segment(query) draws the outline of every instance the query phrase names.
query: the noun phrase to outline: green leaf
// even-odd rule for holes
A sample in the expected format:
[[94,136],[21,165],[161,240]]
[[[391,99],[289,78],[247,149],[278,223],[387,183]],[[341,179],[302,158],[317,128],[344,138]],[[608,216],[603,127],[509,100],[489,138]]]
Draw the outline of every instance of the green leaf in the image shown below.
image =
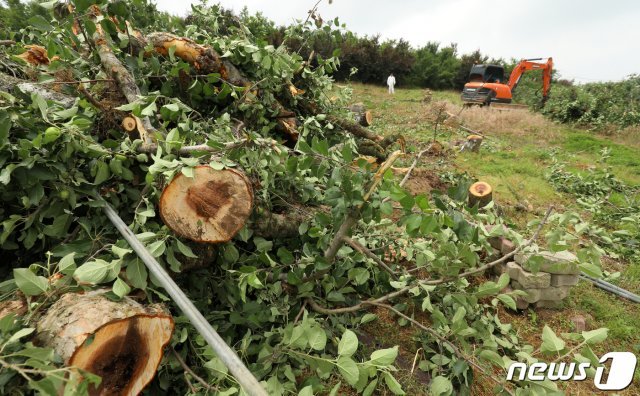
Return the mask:
[[94,185],[98,185],[102,183],[108,179],[110,175],[110,171],[109,167],[106,163],[102,161],[98,161],[96,167],[97,165],[96,171],[96,175],[94,181]]
[[300,349],[304,349],[306,346],[308,341],[307,338],[304,327],[300,325],[293,327],[292,335],[290,339],[289,344]]
[[507,273],[503,273],[499,278],[497,284],[498,289],[501,290],[505,288],[509,283],[510,282],[510,278],[508,274]]
[[42,31],[47,32],[51,31],[53,28],[49,22],[43,16],[39,15],[35,15],[28,20],[28,24],[31,26],[35,27],[37,29]]
[[593,344],[598,343],[603,341],[607,338],[608,334],[608,328],[600,328],[595,330],[589,331],[584,331],[583,330],[582,335],[585,341],[589,344]]
[[96,259],[95,261],[91,261],[86,263],[82,265],[76,269],[73,276],[78,282],[83,283],[98,284],[102,282],[106,279],[110,269],[109,263],[101,259]]
[[500,367],[504,368],[504,362],[501,356],[496,352],[492,350],[486,349],[481,351],[478,355],[478,357],[482,359],[490,362]]
[[499,294],[497,297],[500,301],[508,307],[513,310],[516,310],[517,308],[515,300],[509,295],[505,294]]
[[454,324],[462,320],[466,315],[466,311],[464,307],[460,306],[456,311],[452,319],[452,324]]
[[190,247],[179,240],[176,239],[176,244],[180,253],[181,253],[185,256],[191,258],[197,258],[197,255],[195,255]]
[[48,282],[46,278],[42,276],[38,276],[31,271],[27,268],[17,268],[13,270],[14,278],[17,286],[25,295],[32,296],[36,296],[41,294],[47,291],[49,286]]
[[76,268],[75,259],[74,260],[75,252],[73,252],[66,255],[59,261],[58,266],[58,270],[62,273],[66,275],[72,275]]
[[453,386],[450,380],[443,376],[437,376],[432,379],[429,389],[430,395],[435,396],[447,396],[453,394]]
[[367,386],[362,393],[363,396],[368,396],[372,395],[376,388],[378,381],[377,377],[376,379],[375,377]]
[[226,262],[230,263],[234,263],[238,261],[239,257],[239,253],[237,248],[231,243],[229,243],[224,246],[223,251],[223,255]]
[[391,392],[395,395],[405,395],[405,393],[402,389],[401,385],[400,384],[390,373],[386,372],[384,372],[384,379],[386,384]]
[[305,387],[298,393],[298,396],[313,396],[313,389],[312,385],[309,385]]
[[19,340],[20,339],[29,335],[35,331],[35,328],[22,328],[16,332],[7,340],[6,344],[10,344]]
[[3,168],[0,172],[0,183],[5,184],[3,185],[8,185],[11,179],[11,174],[13,171],[17,166],[14,164],[9,164]]
[[119,257],[117,258],[125,258],[123,257],[127,255],[126,254],[130,253],[133,251],[130,249],[122,248],[118,246],[114,245],[111,247],[111,251]]
[[392,364],[395,360],[398,354],[398,348],[399,347],[395,346],[391,348],[378,350],[373,352],[371,356],[370,362],[375,365],[383,366],[387,366]]
[[294,257],[292,253],[287,249],[284,247],[279,247],[277,253],[277,255],[281,262],[286,265],[290,265],[294,263]]
[[162,256],[164,253],[166,249],[166,245],[164,240],[159,240],[154,242],[147,246],[147,248],[152,256],[156,258]]
[[142,261],[136,258],[127,265],[126,271],[126,275],[129,282],[133,287],[140,289],[145,289],[147,286],[147,270],[145,266]]
[[347,328],[343,334],[341,339],[338,345],[338,354],[341,356],[345,356],[349,357],[353,355],[356,351],[359,344],[358,339],[355,333]]
[[271,250],[273,246],[273,242],[272,241],[268,241],[265,239],[261,237],[255,237],[253,240],[257,250],[261,252],[266,252]]
[[23,356],[38,360],[42,362],[47,362],[53,360],[55,356],[54,350],[49,348],[33,347],[29,347],[13,353],[16,355]]
[[123,297],[130,293],[131,289],[129,285],[128,285],[122,280],[118,277],[114,283],[112,290],[116,295],[122,298]]
[[564,349],[565,345],[565,341],[564,341],[557,336],[549,326],[545,325],[543,329],[542,338],[542,344],[540,348],[542,352],[558,352]]
[[592,263],[580,263],[579,266],[580,270],[585,273],[585,274],[598,279],[602,278],[603,276],[601,268],[599,266]]
[[313,349],[319,351],[324,350],[327,341],[327,337],[325,332],[323,328],[319,326],[313,326],[306,330],[309,346]]
[[340,356],[337,361],[336,364],[340,373],[346,380],[349,384],[353,386],[358,382],[359,378],[359,370],[357,365],[355,361],[348,357],[344,356]]
[[11,127],[11,120],[9,116],[6,111],[0,111],[0,148],[8,142],[9,131]]
[[338,395],[338,391],[340,390],[342,384],[340,380],[332,389],[330,393],[329,392],[329,396],[334,396]]

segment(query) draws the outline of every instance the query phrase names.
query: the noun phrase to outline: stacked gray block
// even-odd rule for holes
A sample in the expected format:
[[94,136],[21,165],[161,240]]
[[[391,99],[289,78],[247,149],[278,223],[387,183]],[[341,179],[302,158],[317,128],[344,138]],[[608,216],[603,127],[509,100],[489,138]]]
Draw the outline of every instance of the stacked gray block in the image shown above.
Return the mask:
[[553,253],[544,251],[534,254],[541,257],[541,259],[529,260],[534,255],[520,253],[515,255],[515,261],[507,263],[506,270],[511,279],[511,286],[515,289],[524,291],[526,295],[518,299],[517,303],[519,309],[524,309],[531,303],[537,308],[560,308],[564,299],[569,295],[570,288],[578,283],[580,271],[578,264],[577,257],[571,253],[566,251]]

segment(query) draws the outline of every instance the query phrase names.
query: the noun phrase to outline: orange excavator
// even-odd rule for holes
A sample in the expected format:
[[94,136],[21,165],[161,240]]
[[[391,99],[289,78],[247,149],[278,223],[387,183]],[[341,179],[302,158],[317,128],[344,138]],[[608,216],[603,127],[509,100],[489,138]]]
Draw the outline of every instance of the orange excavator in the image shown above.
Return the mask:
[[465,105],[471,105],[475,104],[484,105],[489,105],[492,103],[511,103],[513,90],[517,87],[521,77],[525,71],[534,70],[543,70],[543,81],[542,98],[544,103],[548,97],[550,88],[553,64],[552,58],[547,58],[547,62],[539,62],[544,58],[537,58],[535,59],[524,59],[519,62],[513,70],[506,85],[504,82],[504,68],[499,65],[485,64],[474,65],[471,69],[469,76],[469,82],[465,84],[461,97]]

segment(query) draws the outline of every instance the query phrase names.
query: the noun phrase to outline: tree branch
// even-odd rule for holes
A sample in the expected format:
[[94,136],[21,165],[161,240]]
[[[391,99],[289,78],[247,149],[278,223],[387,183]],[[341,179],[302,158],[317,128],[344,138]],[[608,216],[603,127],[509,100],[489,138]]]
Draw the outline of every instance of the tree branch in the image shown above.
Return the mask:
[[310,298],[308,298],[308,304],[311,308],[320,313],[329,315],[356,312],[367,307],[375,303],[380,303],[405,294],[415,287],[422,285],[437,285],[470,276],[484,271],[508,260],[523,249],[536,241],[543,227],[546,223],[554,207],[550,206],[541,222],[531,238],[511,252],[498,259],[479,267],[460,274],[451,278],[441,278],[433,280],[420,280],[412,284],[381,297],[368,299],[352,306],[332,309],[322,307]]
[[376,255],[367,248],[358,242],[348,237],[344,237],[343,239],[345,243],[346,243],[359,252],[363,254],[371,259],[379,266],[389,273],[393,279],[397,280],[398,278],[394,271],[382,260]]
[[212,390],[218,391],[218,388],[210,384],[205,380],[201,377],[196,374],[186,363],[173,347],[171,347],[172,352],[183,369],[197,381],[207,389]]

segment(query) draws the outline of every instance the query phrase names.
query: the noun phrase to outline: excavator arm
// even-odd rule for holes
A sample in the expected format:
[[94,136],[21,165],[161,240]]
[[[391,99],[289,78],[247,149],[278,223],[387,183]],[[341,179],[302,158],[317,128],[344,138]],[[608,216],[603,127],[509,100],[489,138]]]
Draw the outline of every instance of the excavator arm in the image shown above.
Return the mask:
[[529,59],[521,60],[512,71],[507,85],[508,85],[512,93],[515,88],[516,88],[520,80],[525,71],[534,70],[542,70],[543,74],[543,88],[542,92],[543,96],[543,101],[546,101],[550,90],[553,62],[552,58],[548,58],[546,63],[538,62],[534,62],[543,59],[539,58],[537,59]]

